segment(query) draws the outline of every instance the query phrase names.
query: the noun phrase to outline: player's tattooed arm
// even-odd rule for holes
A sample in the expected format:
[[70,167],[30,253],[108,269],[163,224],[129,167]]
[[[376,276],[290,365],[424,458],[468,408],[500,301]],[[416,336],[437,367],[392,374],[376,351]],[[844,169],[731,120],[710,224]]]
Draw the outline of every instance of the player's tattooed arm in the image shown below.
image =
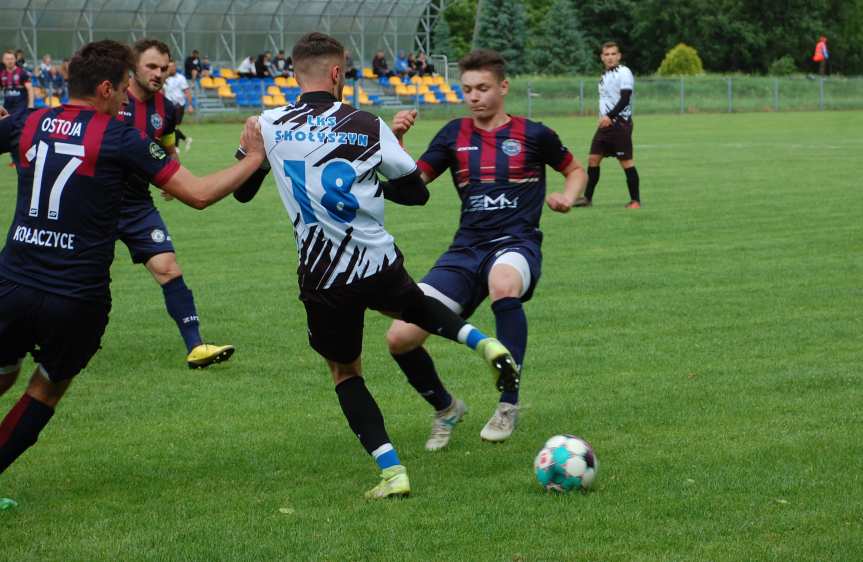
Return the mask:
[[547,204],[549,208],[556,212],[565,213],[569,212],[577,197],[583,193],[587,184],[587,176],[585,170],[577,159],[573,158],[569,164],[561,172],[565,177],[563,192],[556,192],[550,193],[547,197]]

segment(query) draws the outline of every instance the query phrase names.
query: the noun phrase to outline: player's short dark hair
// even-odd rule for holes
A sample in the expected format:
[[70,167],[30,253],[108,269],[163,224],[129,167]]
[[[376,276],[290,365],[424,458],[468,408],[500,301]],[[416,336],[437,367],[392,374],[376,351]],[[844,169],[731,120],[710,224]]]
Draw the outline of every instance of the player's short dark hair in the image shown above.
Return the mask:
[[292,57],[295,67],[303,68],[303,65],[313,60],[328,57],[344,57],[345,53],[345,48],[339,41],[332,37],[323,33],[317,32],[311,32],[302,36],[294,45],[292,52]]
[[612,41],[608,41],[604,43],[603,43],[601,47],[601,51],[603,51],[608,48],[617,48],[620,53],[620,48],[617,42]]
[[467,71],[490,71],[497,77],[499,81],[503,81],[506,77],[506,64],[505,60],[501,54],[494,50],[488,49],[476,49],[465,55],[458,63],[460,72],[462,74]]
[[142,38],[134,43],[132,47],[135,55],[136,59],[143,53],[152,48],[155,48],[159,53],[167,55],[171,60],[171,52],[169,46],[165,43],[157,39],[149,38]]
[[74,54],[69,63],[68,75],[68,88],[70,97],[88,97],[93,95],[98,85],[107,80],[116,88],[135,67],[135,57],[132,51],[127,45],[111,40],[104,40],[87,44]]

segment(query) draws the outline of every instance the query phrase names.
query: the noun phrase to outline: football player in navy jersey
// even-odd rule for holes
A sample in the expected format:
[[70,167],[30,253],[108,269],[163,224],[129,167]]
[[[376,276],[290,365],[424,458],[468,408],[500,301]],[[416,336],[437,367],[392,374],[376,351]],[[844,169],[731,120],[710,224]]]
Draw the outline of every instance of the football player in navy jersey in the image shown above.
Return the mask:
[[[230,345],[215,345],[204,343],[200,333],[198,316],[192,292],[185,283],[168,230],[151,196],[148,182],[142,176],[132,175],[125,193],[119,229],[119,238],[129,250],[133,263],[143,263],[162,289],[167,311],[177,325],[186,346],[187,364],[190,368],[203,368],[231,357],[235,348]],[[120,111],[119,118],[145,133],[162,147],[170,158],[177,158],[175,135],[177,109],[161,92],[168,73],[171,52],[165,43],[154,39],[141,39],[132,46],[137,59],[136,69],[128,91],[128,102]]]
[[[456,119],[444,126],[418,161],[424,181],[430,182],[449,169],[461,202],[461,220],[452,244],[418,285],[427,293],[467,319],[488,295],[496,319],[496,336],[511,352],[517,363],[522,366],[527,342],[527,323],[522,304],[531,298],[540,276],[542,234],[538,227],[544,202],[555,212],[567,213],[586,184],[586,172],[550,128],[522,117],[507,115],[503,102],[508,90],[504,59],[495,51],[480,49],[467,54],[459,63],[462,85],[471,117]],[[426,448],[433,451],[447,446],[453,428],[467,411],[464,402],[451,396],[444,387],[423,344],[429,334],[417,326],[396,319],[387,334],[388,348],[412,385],[437,411]],[[504,391],[495,412],[480,434],[483,440],[495,442],[507,440],[516,426],[518,414],[518,391]],[[545,166],[551,167],[565,176],[564,190],[546,195]],[[398,137],[411,128],[415,112],[400,112],[392,123]]]
[[36,441],[71,382],[98,350],[110,309],[109,275],[126,181],[130,172],[140,175],[192,207],[203,208],[226,196],[246,181],[265,159],[256,122],[247,123],[241,142],[250,158],[201,179],[191,174],[146,135],[115,118],[125,99],[134,58],[128,46],[108,40],[86,45],[69,62],[69,103],[60,107],[17,113],[0,119],[0,153],[11,152],[18,168],[18,197],[14,216],[0,259],[0,396],[16,382],[24,356],[30,352],[38,365],[24,394],[0,424],[0,474]]
[[[4,94],[4,101],[0,115],[22,111],[34,107],[35,98],[30,76],[24,68],[17,65],[15,53],[11,50],[3,51],[2,58],[3,65],[0,69],[0,87]],[[8,165],[14,168],[14,160]]]

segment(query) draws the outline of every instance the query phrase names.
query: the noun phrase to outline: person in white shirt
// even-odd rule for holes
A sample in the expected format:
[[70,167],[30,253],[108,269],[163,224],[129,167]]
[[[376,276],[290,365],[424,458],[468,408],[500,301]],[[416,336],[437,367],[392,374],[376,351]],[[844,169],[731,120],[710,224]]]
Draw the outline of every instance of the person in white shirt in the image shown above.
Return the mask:
[[255,76],[255,69],[254,58],[251,56],[246,56],[237,68],[237,72],[241,78],[250,78]]
[[600,118],[597,130],[592,140],[588,162],[588,184],[584,195],[576,200],[575,207],[590,207],[595,189],[600,177],[600,164],[603,158],[609,156],[616,157],[625,173],[630,200],[626,207],[630,209],[637,209],[641,208],[639,178],[633,157],[632,133],[633,129],[632,114],[632,95],[634,88],[634,77],[629,68],[620,64],[621,53],[617,44],[613,42],[607,42],[602,46],[601,57],[605,69],[599,83],[599,110]]
[[176,120],[175,137],[178,144],[185,140],[185,150],[189,151],[193,139],[185,135],[179,128],[187,109],[190,114],[194,112],[193,100],[190,86],[185,77],[177,72],[176,62],[172,60],[169,62],[168,77],[165,81],[163,89],[165,96],[176,106]]
[[[381,482],[364,495],[370,499],[409,495],[411,489],[407,474],[386,431],[382,413],[365,384],[361,366],[364,314],[368,308],[418,325],[429,332],[457,341],[477,351],[492,369],[499,389],[517,390],[520,377],[509,350],[462,319],[441,302],[425,295],[405,270],[402,255],[384,225],[384,198],[405,205],[423,205],[430,196],[416,164],[381,118],[341,102],[345,76],[345,51],[342,44],[326,34],[314,32],[302,36],[293,47],[292,59],[302,95],[296,104],[265,111],[258,120],[279,193],[292,223],[297,246],[300,298],[306,310],[309,343],[327,362],[343,414],[362,445],[381,470]],[[242,202],[252,199],[264,178],[259,174],[254,183],[243,187],[235,197]]]

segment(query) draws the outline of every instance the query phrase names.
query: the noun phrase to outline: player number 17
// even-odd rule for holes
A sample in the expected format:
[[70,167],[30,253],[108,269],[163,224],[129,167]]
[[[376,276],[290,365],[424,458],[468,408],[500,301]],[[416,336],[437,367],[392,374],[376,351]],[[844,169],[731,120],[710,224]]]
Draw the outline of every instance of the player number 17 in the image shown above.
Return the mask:
[[[82,163],[85,155],[84,146],[66,143],[56,142],[53,147],[57,154],[66,155],[72,157],[63,168],[55,180],[50,191],[48,206],[48,220],[58,220],[60,201],[63,191],[71,176]],[[39,141],[38,145],[30,148],[25,155],[28,162],[36,161],[29,212],[29,216],[35,217],[39,215],[42,182],[46,160],[50,149],[49,145],[43,141]]]

